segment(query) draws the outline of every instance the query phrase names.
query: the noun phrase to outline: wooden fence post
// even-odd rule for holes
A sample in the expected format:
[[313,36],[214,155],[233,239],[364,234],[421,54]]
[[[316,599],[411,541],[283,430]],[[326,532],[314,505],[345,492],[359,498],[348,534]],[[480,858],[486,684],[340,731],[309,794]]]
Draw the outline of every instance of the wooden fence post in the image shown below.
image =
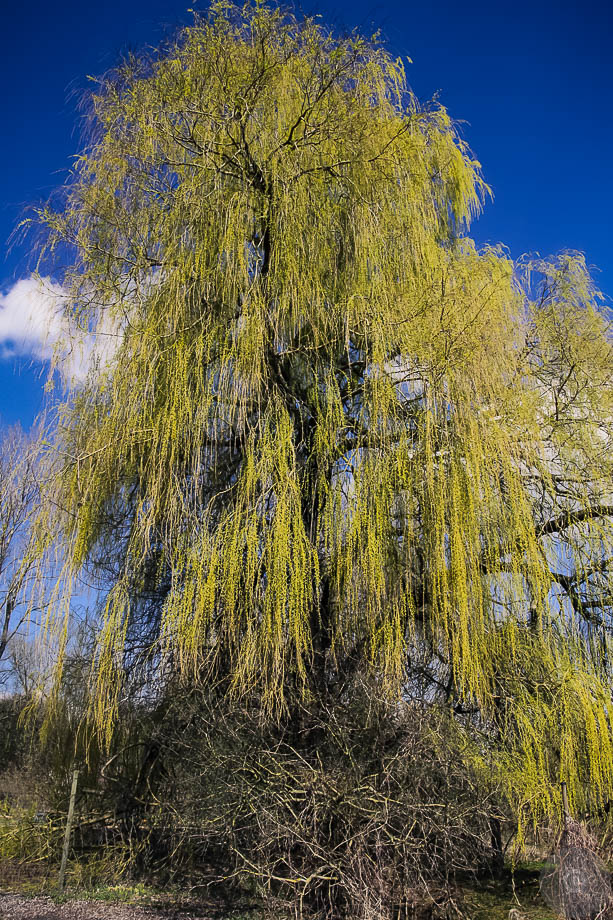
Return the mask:
[[568,802],[567,789],[566,782],[562,781],[561,784],[562,801],[563,809],[563,817],[565,831],[567,829],[569,824],[570,814]]
[[60,891],[64,890],[66,868],[69,850],[73,819],[79,771],[74,769],[72,783],[66,827],[58,883]]

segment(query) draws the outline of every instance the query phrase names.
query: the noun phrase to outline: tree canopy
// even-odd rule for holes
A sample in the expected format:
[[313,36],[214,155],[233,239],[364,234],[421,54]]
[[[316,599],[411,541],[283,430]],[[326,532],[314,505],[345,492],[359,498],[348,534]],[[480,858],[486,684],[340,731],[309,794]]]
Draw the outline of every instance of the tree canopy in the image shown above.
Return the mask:
[[220,682],[228,693],[257,695],[263,712],[282,717],[295,697],[341,699],[358,673],[368,673],[381,694],[448,708],[471,744],[469,757],[500,779],[533,817],[555,807],[559,778],[567,780],[573,797],[607,798],[613,782],[610,684],[613,388],[609,318],[580,253],[514,263],[501,246],[478,250],[467,233],[488,192],[478,165],[443,106],[421,105],[407,88],[403,66],[375,38],[335,37],[314,18],[299,19],[272,6],[220,2],[154,55],[135,56],[97,82],[89,100],[90,134],[59,199],[38,213],[48,237],[40,256],[66,288],[71,323],[114,342],[60,407],[53,499],[40,519],[42,532],[57,534],[64,567],[53,610],[60,621],[79,575],[95,578],[102,600],[92,687],[92,710],[99,726],[111,726],[125,682],[138,671],[155,684],[171,674]]

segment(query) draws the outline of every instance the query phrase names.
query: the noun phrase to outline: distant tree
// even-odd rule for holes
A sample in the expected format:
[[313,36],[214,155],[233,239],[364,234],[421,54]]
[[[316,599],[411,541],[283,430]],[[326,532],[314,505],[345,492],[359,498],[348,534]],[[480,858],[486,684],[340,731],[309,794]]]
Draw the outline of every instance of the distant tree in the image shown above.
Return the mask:
[[182,677],[258,699],[260,711],[290,724],[305,701],[321,715],[350,698],[354,681],[366,675],[380,695],[448,710],[464,734],[471,763],[505,789],[524,821],[556,808],[560,776],[578,802],[589,783],[596,798],[610,795],[613,779],[610,712],[613,386],[610,322],[579,253],[514,266],[502,248],[477,249],[466,233],[487,192],[478,167],[442,105],[421,106],[406,88],[403,67],[375,39],[336,38],[314,19],[301,20],[260,3],[239,8],[222,1],[154,56],[133,58],[99,81],[91,97],[91,135],[58,202],[38,215],[50,237],[41,260],[72,252],[69,268],[54,267],[68,293],[66,309],[87,334],[114,329],[117,344],[64,405],[56,443],[62,459],[41,528],[60,535],[65,566],[57,597],[67,605],[77,573],[96,579],[103,598],[93,681],[92,714],[111,734],[122,693],[137,674],[155,688]]
[[36,437],[26,435],[17,427],[0,432],[0,681],[6,674],[11,642],[24,625],[32,611],[33,597],[31,589],[37,570],[37,552],[32,539],[31,521],[40,509],[40,498],[39,465],[40,447]]

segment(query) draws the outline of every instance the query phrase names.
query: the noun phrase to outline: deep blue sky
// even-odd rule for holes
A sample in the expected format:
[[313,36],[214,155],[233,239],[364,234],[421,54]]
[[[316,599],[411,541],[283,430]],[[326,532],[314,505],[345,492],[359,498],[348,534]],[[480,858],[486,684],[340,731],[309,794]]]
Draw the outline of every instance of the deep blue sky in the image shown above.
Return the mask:
[[[566,247],[580,249],[599,270],[596,279],[606,294],[613,296],[613,256],[611,248],[613,117],[613,71],[611,60],[613,9],[611,2],[527,0],[422,0],[415,2],[349,0],[311,0],[302,7],[341,29],[356,27],[367,34],[380,27],[391,52],[414,60],[408,68],[409,83],[422,101],[437,93],[454,118],[468,121],[462,131],[480,161],[495,198],[472,230],[477,242],[504,242],[515,257],[528,250],[546,255]],[[72,0],[36,0],[9,3],[1,19],[3,35],[1,62],[3,142],[0,151],[0,289],[4,294],[18,278],[28,276],[28,251],[21,245],[8,252],[6,241],[25,206],[47,196],[62,180],[78,145],[78,119],[71,91],[86,86],[85,74],[98,74],[114,64],[122,52],[158,42],[168,27],[190,21],[189,0],[115,0],[89,4]],[[41,402],[45,366],[30,359],[0,358],[0,420],[29,425]]]

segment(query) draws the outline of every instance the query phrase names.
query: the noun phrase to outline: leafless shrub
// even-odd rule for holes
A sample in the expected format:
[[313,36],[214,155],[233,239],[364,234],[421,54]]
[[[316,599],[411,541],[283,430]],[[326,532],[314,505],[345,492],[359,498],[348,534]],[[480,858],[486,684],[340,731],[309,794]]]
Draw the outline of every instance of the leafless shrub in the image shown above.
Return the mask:
[[555,850],[543,869],[540,886],[543,897],[565,920],[610,920],[613,916],[613,898],[609,871],[600,857],[596,837],[580,822],[568,818],[564,828],[558,839]]
[[363,695],[330,707],[306,706],[285,727],[262,725],[248,707],[223,705],[201,695],[174,723],[174,732],[164,740],[164,758],[168,771],[155,832],[158,844],[166,838],[168,865],[193,877],[199,875],[201,885],[252,890],[274,902],[293,906],[296,916],[349,917],[360,920],[413,917],[428,903],[430,911],[450,905],[456,875],[481,870],[489,858],[488,818],[492,807],[491,797],[466,766],[450,723],[442,713],[406,704],[395,707],[374,701],[363,687]]

